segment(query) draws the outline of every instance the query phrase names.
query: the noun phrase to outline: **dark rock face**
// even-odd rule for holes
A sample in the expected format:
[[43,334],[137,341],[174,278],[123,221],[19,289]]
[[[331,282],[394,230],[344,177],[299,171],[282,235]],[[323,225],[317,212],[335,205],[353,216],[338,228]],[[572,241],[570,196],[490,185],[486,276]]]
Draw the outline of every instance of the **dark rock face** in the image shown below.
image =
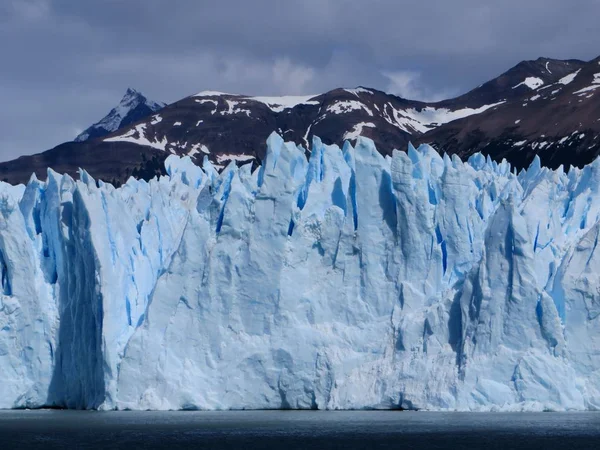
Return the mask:
[[84,168],[95,178],[118,185],[122,184],[131,176],[148,180],[158,175],[164,174],[164,159],[168,155],[161,151],[133,144],[121,143],[115,144],[92,141],[79,143],[73,142],[62,144],[52,149],[37,155],[23,156],[17,159],[0,164],[0,180],[14,184],[27,183],[33,173],[40,179],[46,180],[48,168],[76,177],[79,169]]
[[[345,140],[353,141],[360,135],[372,138],[382,154],[391,154],[394,149],[406,149],[408,142],[433,144],[439,151],[466,157],[479,151],[497,160],[505,158],[518,168],[526,167],[537,153],[544,164],[555,167],[561,164],[581,166],[593,160],[600,152],[600,58],[587,62],[575,60],[562,61],[541,58],[522,62],[498,77],[456,98],[434,103],[413,101],[368,88],[338,89],[311,97],[256,97],[210,92],[202,92],[164,107],[130,90],[119,105],[102,121],[88,129],[88,139],[83,142],[63,144],[43,153],[0,164],[0,178],[12,183],[27,182],[32,171],[44,178],[46,167],[73,174],[82,166],[94,177],[119,184],[132,175],[147,179],[162,172],[162,162],[169,154],[188,155],[199,165],[205,157],[220,168],[233,161],[258,163],[265,156],[266,138],[275,130],[287,140],[309,149],[313,136],[319,136],[325,143],[342,145]],[[119,119],[118,127],[108,134],[103,134]]]

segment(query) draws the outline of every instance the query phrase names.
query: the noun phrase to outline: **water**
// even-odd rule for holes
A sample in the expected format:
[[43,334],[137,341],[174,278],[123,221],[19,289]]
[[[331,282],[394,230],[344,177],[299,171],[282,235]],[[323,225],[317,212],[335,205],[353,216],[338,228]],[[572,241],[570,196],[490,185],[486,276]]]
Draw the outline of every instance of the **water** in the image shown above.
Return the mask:
[[0,411],[0,449],[23,448],[76,448],[80,449],[139,448],[261,449],[341,449],[348,450],[369,448],[382,449],[537,449],[600,449],[600,413],[441,413],[386,411],[350,412],[291,411],[227,412],[87,412],[65,411]]

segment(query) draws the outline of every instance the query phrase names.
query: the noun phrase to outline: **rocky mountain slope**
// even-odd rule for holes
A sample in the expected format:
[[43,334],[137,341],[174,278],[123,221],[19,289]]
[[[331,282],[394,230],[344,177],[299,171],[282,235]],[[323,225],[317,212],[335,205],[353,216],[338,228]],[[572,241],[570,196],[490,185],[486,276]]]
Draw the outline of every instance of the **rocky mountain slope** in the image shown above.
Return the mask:
[[419,137],[416,142],[429,142],[440,151],[467,156],[479,151],[488,154],[495,160],[505,158],[518,167],[527,166],[537,153],[545,165],[555,168],[562,164],[580,166],[591,162],[600,152],[600,57],[586,64],[572,62],[565,66],[555,68],[553,63],[548,68],[555,71],[549,77],[526,77],[518,88],[524,91],[521,95],[495,109],[449,123]]
[[[600,132],[600,103],[596,88],[600,87],[600,59],[588,61],[540,59],[522,62],[496,78],[459,97],[435,103],[412,101],[370,88],[336,89],[320,95],[297,97],[260,97],[205,91],[185,98],[157,111],[148,105],[159,105],[145,100],[132,109],[117,107],[99,124],[116,123],[116,117],[124,116],[118,128],[106,135],[93,135],[94,130],[110,131],[110,126],[93,125],[85,142],[66,143],[40,155],[22,157],[14,161],[0,164],[0,178],[13,183],[26,182],[31,171],[44,178],[47,166],[73,174],[82,166],[92,175],[120,184],[131,175],[149,177],[162,171],[162,162],[169,154],[188,155],[199,165],[206,156],[218,169],[233,161],[258,163],[264,159],[267,137],[273,131],[309,150],[313,136],[318,136],[327,144],[353,141],[360,135],[372,138],[381,154],[390,155],[394,148],[405,149],[408,143],[430,143],[441,152],[457,153],[464,157],[479,151],[497,160],[505,158],[518,168],[527,167],[535,154],[539,154],[543,164],[555,167],[561,164],[582,165],[592,161],[600,150],[597,137]],[[145,116],[133,121],[134,111],[149,110]]]

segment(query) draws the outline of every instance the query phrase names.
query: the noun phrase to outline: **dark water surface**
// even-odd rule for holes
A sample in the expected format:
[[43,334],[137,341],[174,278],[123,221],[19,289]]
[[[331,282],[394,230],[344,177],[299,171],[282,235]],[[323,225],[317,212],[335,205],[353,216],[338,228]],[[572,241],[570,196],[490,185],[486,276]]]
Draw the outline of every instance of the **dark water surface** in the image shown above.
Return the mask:
[[66,448],[89,449],[134,448],[269,449],[343,449],[348,450],[368,448],[381,449],[555,449],[600,449],[600,413],[448,413],[381,411],[355,412],[283,411],[235,412],[86,412],[64,411],[0,411],[0,449],[23,448]]

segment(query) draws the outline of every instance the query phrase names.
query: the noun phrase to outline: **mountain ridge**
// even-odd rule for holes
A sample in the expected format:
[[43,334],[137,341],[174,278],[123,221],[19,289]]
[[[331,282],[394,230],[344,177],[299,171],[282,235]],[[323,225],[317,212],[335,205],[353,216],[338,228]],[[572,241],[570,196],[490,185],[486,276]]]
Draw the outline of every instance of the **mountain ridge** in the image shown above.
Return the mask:
[[[324,143],[342,145],[345,140],[354,140],[360,135],[372,138],[381,154],[390,155],[394,149],[406,149],[409,142],[431,144],[441,153],[458,154],[463,158],[479,151],[499,161],[505,158],[518,168],[527,167],[535,155],[539,155],[543,164],[558,168],[560,164],[579,166],[591,162],[600,151],[598,136],[600,132],[600,96],[595,95],[600,83],[600,57],[590,61],[540,59],[520,62],[497,77],[455,98],[430,103],[407,99],[367,87],[339,88],[317,95],[268,97],[205,91],[186,97],[112,131],[80,142],[66,143],[40,155],[28,156],[0,164],[0,179],[13,183],[25,183],[32,171],[44,178],[47,166],[75,174],[80,163],[93,176],[120,184],[133,174],[143,173],[145,177],[161,173],[163,160],[170,154],[187,155],[200,165],[205,156],[219,169],[231,161],[258,163],[265,158],[266,138],[274,131],[310,151],[312,136],[319,136]],[[78,156],[69,162],[68,154]],[[124,155],[120,162],[119,151]],[[105,148],[112,149],[105,155]]]

